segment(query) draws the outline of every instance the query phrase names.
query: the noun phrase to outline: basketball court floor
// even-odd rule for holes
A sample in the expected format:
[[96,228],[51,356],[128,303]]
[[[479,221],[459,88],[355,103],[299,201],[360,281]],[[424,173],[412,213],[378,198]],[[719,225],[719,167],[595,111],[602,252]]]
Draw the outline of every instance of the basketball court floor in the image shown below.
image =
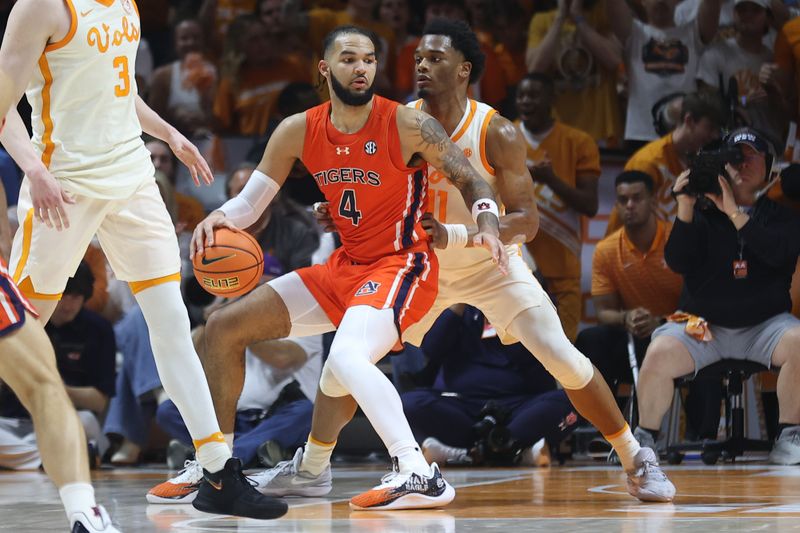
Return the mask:
[[[290,512],[280,520],[264,521],[213,516],[196,511],[189,505],[148,505],[143,496],[150,486],[169,477],[166,470],[145,468],[104,470],[94,474],[98,497],[124,532],[187,532],[374,533],[536,532],[611,532],[634,533],[761,531],[800,531],[800,467],[778,467],[749,463],[711,467],[691,462],[683,465],[665,468],[679,490],[674,504],[644,504],[627,496],[621,470],[603,464],[555,467],[547,469],[447,469],[443,472],[457,490],[456,500],[445,509],[426,511],[352,512],[347,498],[377,483],[384,471],[372,466],[346,467],[335,465],[333,493],[326,499],[289,498]],[[0,530],[19,532],[68,531],[55,488],[42,473],[0,472]]]

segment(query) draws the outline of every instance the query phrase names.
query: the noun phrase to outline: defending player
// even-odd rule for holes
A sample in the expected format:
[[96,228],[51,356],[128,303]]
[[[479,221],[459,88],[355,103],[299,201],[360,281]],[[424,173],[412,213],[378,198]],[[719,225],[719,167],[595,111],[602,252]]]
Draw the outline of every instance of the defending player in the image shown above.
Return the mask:
[[[150,339],[164,388],[178,406],[196,445],[198,461],[205,467],[208,483],[202,484],[195,506],[203,511],[260,518],[276,518],[288,511],[285,502],[262,496],[249,485],[217,425],[203,370],[191,342],[188,316],[179,291],[180,258],[174,227],[159,194],[150,157],[140,137],[142,130],[168,143],[177,157],[188,166],[197,184],[213,180],[209,169],[195,147],[151,110],[138,96],[133,69],[140,36],[140,21],[134,1],[97,2],[93,0],[19,0],[12,9],[0,52],[0,113],[9,113],[0,141],[26,174],[19,197],[20,229],[14,237],[10,265],[14,280],[39,311],[42,322],[47,322],[95,232],[118,279],[128,281],[149,325]],[[8,111],[18,100],[27,85],[27,98],[32,107],[33,148],[16,110]]]
[[444,505],[454,498],[454,491],[443,479],[437,467],[426,462],[405,419],[397,390],[374,364],[398,342],[403,332],[427,313],[436,295],[438,264],[420,220],[428,202],[426,162],[435,165],[449,179],[479,225],[472,242],[487,249],[486,256],[505,271],[508,258],[498,238],[498,218],[492,190],[469,164],[462,151],[449,139],[441,125],[425,113],[373,95],[376,60],[374,41],[363,29],[340,26],[326,38],[319,70],[329,84],[330,102],[284,120],[271,137],[260,164],[242,192],[210,215],[194,232],[193,247],[197,254],[214,241],[212,228],[225,225],[248,227],[271,201],[297,159],[301,159],[334,209],[333,220],[344,243],[325,264],[300,270],[277,279],[213,314],[207,324],[205,365],[223,431],[233,432],[235,405],[242,386],[245,346],[261,340],[337,331],[320,382],[320,389],[332,397],[352,395],[362,408],[397,465],[397,472],[383,481],[377,491],[391,495],[394,506],[434,507]]
[[[670,501],[676,490],[660,469],[653,450],[638,446],[602,376],[566,338],[554,307],[521,258],[517,246],[509,246],[509,275],[504,277],[497,272],[485,250],[464,247],[476,230],[467,211],[452,197],[457,191],[433,169],[430,175],[433,214],[443,225],[430,218],[423,222],[434,238],[440,263],[439,293],[430,313],[407,331],[403,339],[417,345],[441,312],[455,303],[468,303],[482,310],[506,343],[520,341],[564,387],[576,409],[596,426],[614,446],[628,475],[628,491],[641,500]],[[483,62],[477,39],[465,23],[437,19],[427,26],[415,55],[418,87],[422,99],[408,105],[431,113],[451,134],[452,139],[470,158],[471,163],[497,191],[505,206],[505,215],[501,217],[500,236],[505,243],[518,243],[532,239],[536,232],[538,220],[526,158],[525,144],[518,129],[488,106],[467,98],[468,84],[480,78]],[[355,412],[355,403],[348,397],[331,398],[323,389],[316,397],[311,434],[304,453],[298,452],[293,461],[285,462],[254,477],[265,494],[318,496],[331,490],[330,457],[339,433]],[[360,507],[386,508],[379,497],[366,502],[355,497],[353,502]]]

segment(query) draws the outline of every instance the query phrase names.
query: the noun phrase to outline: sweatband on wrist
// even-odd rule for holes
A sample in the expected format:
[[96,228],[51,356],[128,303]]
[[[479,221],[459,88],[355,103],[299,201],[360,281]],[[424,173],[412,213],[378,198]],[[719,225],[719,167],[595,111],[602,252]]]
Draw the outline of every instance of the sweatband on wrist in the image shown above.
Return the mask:
[[219,209],[237,228],[244,229],[255,223],[276,195],[280,189],[280,185],[274,180],[259,170],[254,170],[241,192],[237,196],[226,201]]
[[477,223],[477,219],[479,214],[486,213],[492,213],[499,219],[500,216],[498,207],[495,201],[491,199],[487,198],[483,198],[474,202],[472,209],[472,216],[473,220]]
[[466,247],[469,235],[467,228],[464,224],[444,224],[445,229],[447,230],[448,240],[445,249],[462,248]]

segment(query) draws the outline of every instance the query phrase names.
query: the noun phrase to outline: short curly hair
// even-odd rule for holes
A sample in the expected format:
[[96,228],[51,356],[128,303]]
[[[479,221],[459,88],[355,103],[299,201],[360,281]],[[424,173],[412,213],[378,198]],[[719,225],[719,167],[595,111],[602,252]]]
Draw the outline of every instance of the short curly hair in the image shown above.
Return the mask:
[[457,20],[443,19],[433,19],[424,27],[422,35],[441,35],[449,37],[453,48],[461,53],[466,61],[470,62],[472,66],[469,79],[470,84],[479,80],[483,72],[485,64],[485,55],[481,49],[477,37],[466,22]]

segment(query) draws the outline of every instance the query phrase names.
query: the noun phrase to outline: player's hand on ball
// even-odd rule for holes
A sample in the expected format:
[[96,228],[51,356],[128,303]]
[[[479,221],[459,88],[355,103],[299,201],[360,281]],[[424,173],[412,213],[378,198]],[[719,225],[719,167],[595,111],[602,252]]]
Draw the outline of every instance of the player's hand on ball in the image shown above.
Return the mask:
[[504,275],[508,275],[508,267],[509,259],[505,247],[498,237],[492,234],[484,232],[478,232],[473,239],[473,243],[475,247],[482,247],[488,250],[491,254],[495,263]]
[[436,248],[443,249],[447,247],[448,241],[448,236],[446,228],[440,222],[435,219],[431,213],[424,213],[421,219],[421,224],[430,238],[433,247]]
[[227,218],[222,211],[216,210],[208,215],[202,222],[198,224],[193,233],[192,239],[190,243],[190,258],[194,258],[195,254],[202,254],[205,247],[214,245],[214,228],[221,227],[226,227],[235,230],[237,229]]
[[313,206],[313,214],[317,222],[323,229],[326,233],[331,233],[336,231],[329,209],[329,202],[316,202]]

